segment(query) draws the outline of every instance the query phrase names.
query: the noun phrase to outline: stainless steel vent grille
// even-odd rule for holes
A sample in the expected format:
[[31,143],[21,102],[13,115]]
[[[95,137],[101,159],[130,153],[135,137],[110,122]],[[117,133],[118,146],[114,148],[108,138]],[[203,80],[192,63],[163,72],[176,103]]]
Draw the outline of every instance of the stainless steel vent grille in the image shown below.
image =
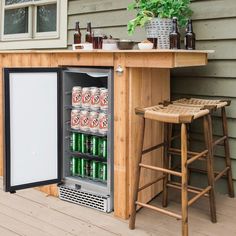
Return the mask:
[[71,202],[77,204],[85,206],[105,212],[109,212],[110,210],[109,204],[110,200],[109,197],[106,197],[97,195],[87,192],[71,188],[70,188],[66,186],[60,186],[59,189],[59,198],[63,200]]

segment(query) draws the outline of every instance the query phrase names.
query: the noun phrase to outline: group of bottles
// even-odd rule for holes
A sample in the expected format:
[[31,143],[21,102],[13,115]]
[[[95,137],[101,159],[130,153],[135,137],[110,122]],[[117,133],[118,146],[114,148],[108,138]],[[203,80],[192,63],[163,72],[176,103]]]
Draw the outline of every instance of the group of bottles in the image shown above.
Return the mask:
[[[192,21],[191,18],[188,22],[186,30],[185,38],[184,42],[185,46],[185,49],[190,50],[195,50],[195,41],[196,39],[195,34],[193,31]],[[180,49],[180,43],[181,39],[180,38],[180,34],[178,30],[178,24],[177,19],[175,16],[173,19],[173,29],[171,33],[170,34],[170,49]]]
[[[74,44],[80,44],[82,40],[81,37],[82,39],[82,35],[80,29],[80,23],[78,22],[76,22],[74,37]],[[92,33],[91,22],[88,22],[87,24],[87,28],[85,36],[85,42],[92,43]]]

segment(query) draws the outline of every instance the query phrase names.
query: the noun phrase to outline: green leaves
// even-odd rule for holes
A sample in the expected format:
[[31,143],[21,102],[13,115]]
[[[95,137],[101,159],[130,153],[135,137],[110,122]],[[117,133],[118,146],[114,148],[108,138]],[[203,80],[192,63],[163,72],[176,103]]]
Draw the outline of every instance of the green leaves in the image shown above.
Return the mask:
[[137,11],[137,14],[135,19],[131,20],[128,24],[128,30],[129,34],[133,34],[136,28],[136,27],[140,26],[142,27],[150,20],[155,17],[164,18],[170,18],[177,17],[179,22],[180,26],[185,26],[189,17],[192,15],[192,11],[190,8],[190,0],[133,0],[133,2],[128,5],[128,10],[133,10]]

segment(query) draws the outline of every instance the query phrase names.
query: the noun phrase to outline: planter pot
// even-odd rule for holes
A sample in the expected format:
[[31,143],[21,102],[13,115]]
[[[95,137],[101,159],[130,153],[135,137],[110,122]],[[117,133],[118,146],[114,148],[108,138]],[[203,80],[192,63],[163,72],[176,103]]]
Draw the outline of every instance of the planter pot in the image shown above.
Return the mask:
[[148,22],[145,26],[147,37],[148,38],[157,38],[158,40],[158,48],[161,49],[169,49],[169,36],[172,30],[172,21],[171,19],[167,19],[153,18],[152,20]]

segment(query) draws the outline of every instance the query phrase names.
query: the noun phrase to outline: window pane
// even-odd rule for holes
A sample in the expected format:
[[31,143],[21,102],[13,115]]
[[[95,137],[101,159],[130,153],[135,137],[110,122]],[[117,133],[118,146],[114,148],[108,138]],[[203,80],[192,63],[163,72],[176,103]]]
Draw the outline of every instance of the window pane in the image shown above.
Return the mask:
[[5,5],[10,5],[14,4],[27,2],[31,2],[33,0],[5,0]]
[[57,5],[55,4],[50,4],[48,5],[38,6],[37,9],[37,32],[47,32],[56,31],[57,23]]
[[28,9],[27,7],[25,8],[13,9],[9,10],[5,10],[4,27],[4,34],[13,34],[24,33],[28,33]]

